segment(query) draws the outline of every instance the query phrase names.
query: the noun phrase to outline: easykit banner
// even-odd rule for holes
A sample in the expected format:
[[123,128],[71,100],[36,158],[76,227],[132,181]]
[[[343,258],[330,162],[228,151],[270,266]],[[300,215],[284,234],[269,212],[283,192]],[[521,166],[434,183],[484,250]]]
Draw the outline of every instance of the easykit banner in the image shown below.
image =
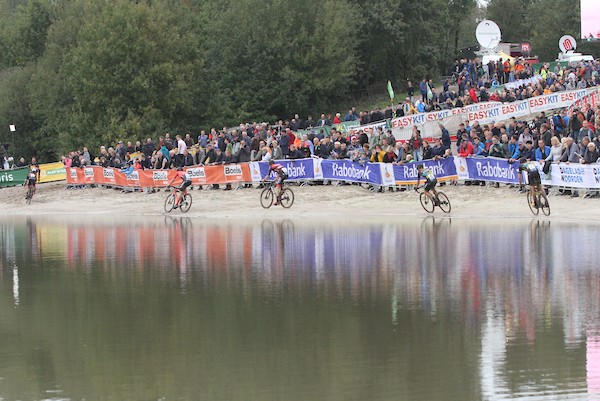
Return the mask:
[[491,157],[469,157],[465,158],[457,157],[455,159],[456,170],[459,178],[469,180],[474,180],[500,182],[513,184],[518,183],[518,172],[519,162],[509,163],[507,159],[503,159]]
[[538,113],[542,111],[546,111],[559,108],[567,107],[578,100],[584,98],[587,92],[585,88],[580,90],[576,90],[563,92],[558,92],[551,94],[539,96],[528,99],[530,114]]
[[354,135],[358,133],[358,131],[362,131],[368,134],[369,135],[371,134],[380,128],[385,129],[386,129],[387,125],[387,121],[382,121],[380,122],[366,125],[349,127],[348,132],[350,135]]
[[62,162],[57,162],[53,163],[39,164],[40,172],[40,178],[39,182],[41,183],[57,181],[62,181],[66,179],[66,173],[65,168]]
[[[411,185],[416,183],[418,179],[417,165],[422,164],[427,168],[431,170],[439,182],[443,182],[458,179],[456,168],[453,158],[451,157],[446,159],[433,160],[429,160],[417,162],[406,163],[402,165],[393,165],[393,180],[392,185]],[[383,177],[385,183],[382,185],[391,185],[386,182],[387,178],[385,172]],[[422,178],[420,182],[424,182]]]
[[583,112],[587,112],[590,108],[594,108],[598,105],[600,105],[600,87],[596,87],[598,88],[592,92],[588,92],[588,93],[585,97],[578,100],[571,105],[568,110],[568,115],[571,115],[576,108],[580,108]]
[[0,170],[0,187],[8,187],[12,186],[23,185],[27,177],[29,170],[28,166],[27,167],[9,170]]

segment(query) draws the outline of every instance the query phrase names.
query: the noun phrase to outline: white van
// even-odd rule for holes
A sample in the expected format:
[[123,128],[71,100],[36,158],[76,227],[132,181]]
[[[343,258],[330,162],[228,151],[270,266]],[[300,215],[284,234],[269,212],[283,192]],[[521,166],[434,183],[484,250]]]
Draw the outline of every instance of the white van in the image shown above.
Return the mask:
[[586,61],[594,61],[594,60],[593,56],[589,55],[584,55],[580,53],[570,52],[566,52],[568,53],[562,53],[558,54],[558,59],[557,57],[556,62],[566,62],[568,63]]

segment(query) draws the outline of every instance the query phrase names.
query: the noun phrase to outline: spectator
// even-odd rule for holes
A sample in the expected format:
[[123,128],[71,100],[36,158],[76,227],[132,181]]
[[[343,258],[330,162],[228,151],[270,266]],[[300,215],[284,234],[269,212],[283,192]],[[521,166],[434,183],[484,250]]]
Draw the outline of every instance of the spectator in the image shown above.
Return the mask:
[[429,142],[427,141],[423,141],[422,148],[422,160],[428,160],[433,158],[432,148]]
[[444,156],[445,150],[444,146],[442,144],[441,138],[435,138],[435,143],[431,150],[431,154],[432,158],[437,159],[438,159]]
[[413,126],[411,138],[409,144],[412,151],[413,157],[415,161],[419,161],[423,160],[422,153],[423,140],[421,136],[419,131],[416,126]]
[[396,162],[397,158],[396,154],[394,153],[394,149],[392,146],[388,146],[384,155],[383,156],[383,163],[392,163]]
[[592,130],[590,129],[588,121],[582,121],[582,126],[579,131],[576,138],[578,144],[582,142],[583,138],[586,137],[591,140],[595,139],[594,138],[594,135]]
[[502,145],[499,141],[497,136],[493,136],[491,139],[492,144],[489,148],[488,152],[488,156],[493,157],[502,158],[506,158],[506,155],[503,149]]
[[288,157],[290,159],[299,159],[303,158],[303,154],[297,149],[295,145],[291,144],[293,145],[290,145]]
[[578,145],[575,143],[572,137],[566,137],[565,144],[563,148],[563,152],[561,157],[560,162],[569,162],[578,163],[579,159],[578,155],[579,149]]
[[598,162],[599,154],[599,153],[594,142],[589,142],[587,146],[587,151],[584,158],[580,158],[580,163],[583,164],[594,164]]
[[538,146],[535,150],[534,154],[534,158],[533,160],[541,161],[545,161],[551,154],[551,150],[550,146],[547,146],[544,140],[545,139],[539,139],[538,142]]
[[554,136],[551,139],[551,143],[550,152],[549,154],[546,158],[547,161],[556,162],[560,162],[562,155],[563,148],[558,137]]
[[461,157],[468,157],[474,154],[474,147],[472,143],[467,139],[467,135],[463,134],[461,144],[458,150],[458,155]]

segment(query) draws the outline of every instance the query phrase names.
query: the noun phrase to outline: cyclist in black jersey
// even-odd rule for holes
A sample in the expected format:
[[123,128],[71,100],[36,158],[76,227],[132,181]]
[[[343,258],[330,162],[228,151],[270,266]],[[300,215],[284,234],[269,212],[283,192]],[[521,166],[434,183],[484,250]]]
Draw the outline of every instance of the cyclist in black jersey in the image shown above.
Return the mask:
[[531,199],[534,199],[536,202],[536,207],[538,207],[537,202],[537,197],[534,196],[536,189],[540,193],[545,193],[545,191],[541,181],[541,177],[537,168],[533,161],[529,161],[524,157],[519,160],[520,164],[518,169],[519,171],[519,177],[520,190],[523,191],[523,184],[521,172],[525,171],[527,173],[530,189]]

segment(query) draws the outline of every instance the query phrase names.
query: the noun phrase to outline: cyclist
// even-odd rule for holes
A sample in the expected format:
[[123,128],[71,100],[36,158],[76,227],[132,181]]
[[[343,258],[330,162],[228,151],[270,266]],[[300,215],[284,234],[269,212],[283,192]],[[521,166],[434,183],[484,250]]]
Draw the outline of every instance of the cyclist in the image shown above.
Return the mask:
[[536,198],[535,193],[536,189],[540,193],[545,193],[544,187],[541,182],[541,177],[538,170],[533,161],[529,161],[523,157],[519,159],[519,177],[520,191],[523,192],[523,185],[521,175],[522,170],[527,172],[530,189],[531,198],[534,200],[536,208],[539,208],[537,197]]
[[177,188],[178,190],[176,194],[174,209],[178,208],[182,197],[187,187],[192,186],[192,180],[190,176],[187,172],[183,170],[183,167],[178,167],[176,172],[176,176],[173,178],[169,184],[170,187],[176,179],[181,179],[181,185]]
[[269,170],[263,181],[265,181],[272,172],[276,172],[277,176],[275,180],[276,188],[276,201],[274,202],[274,206],[278,204],[280,200],[280,197],[284,180],[288,178],[287,170],[281,164],[275,163],[273,159],[269,159]]
[[39,166],[37,163],[33,162],[30,166],[30,170],[27,176],[24,184],[26,185],[29,190],[30,186],[32,189],[32,197],[35,192],[36,188],[36,183],[39,181],[40,177],[40,171]]
[[[437,197],[437,192],[435,188],[437,184],[437,179],[431,169],[424,167],[422,163],[417,166],[418,177],[417,186],[414,191],[417,191],[422,176],[426,182],[425,186],[424,191],[430,199],[434,200],[434,204],[439,207],[439,201]],[[433,195],[429,192],[433,192]]]

